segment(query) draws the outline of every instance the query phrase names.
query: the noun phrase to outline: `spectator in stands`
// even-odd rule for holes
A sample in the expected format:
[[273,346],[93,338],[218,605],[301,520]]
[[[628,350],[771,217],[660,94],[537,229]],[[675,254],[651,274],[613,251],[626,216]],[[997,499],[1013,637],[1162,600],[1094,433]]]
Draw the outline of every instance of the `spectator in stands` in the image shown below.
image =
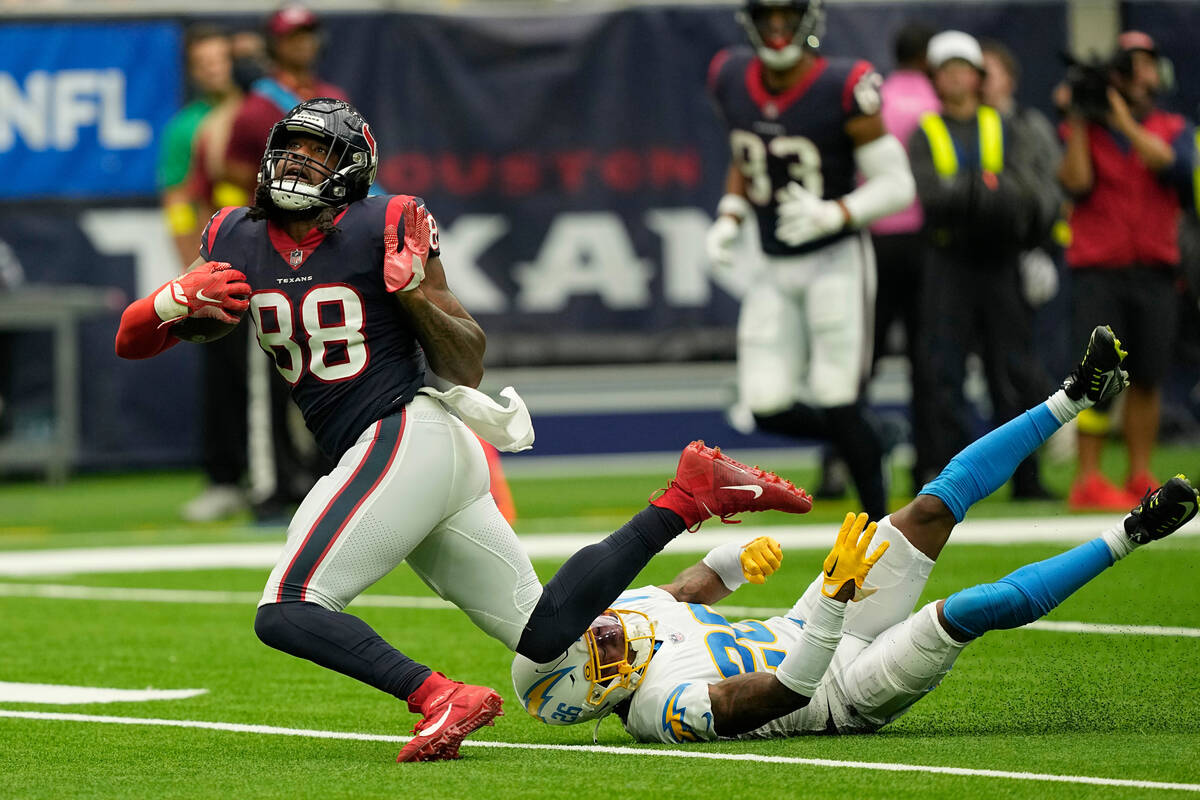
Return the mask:
[[1070,99],[1061,130],[1067,146],[1058,177],[1075,202],[1070,218],[1072,237],[1066,256],[1072,282],[1074,331],[1103,322],[1121,332],[1122,341],[1131,354],[1126,364],[1131,384],[1125,395],[1124,436],[1129,460],[1126,486],[1118,488],[1101,474],[1100,458],[1109,423],[1106,410],[1097,408],[1079,417],[1079,469],[1068,500],[1073,509],[1121,509],[1158,483],[1150,471],[1150,459],[1158,433],[1162,386],[1173,353],[1178,307],[1175,284],[1179,274],[1178,230],[1180,213],[1179,188],[1189,186],[1192,146],[1184,117],[1158,109],[1154,103],[1162,87],[1157,48],[1152,38],[1142,31],[1122,32],[1098,110],[1093,99],[1079,96]]
[[[1043,234],[1037,223],[1037,180],[1030,174],[1036,163],[1027,146],[997,110],[981,103],[980,93],[984,72],[983,52],[975,38],[961,31],[944,31],[930,39],[927,56],[943,111],[925,113],[908,146],[929,242],[921,302],[922,348],[929,359],[930,401],[918,410],[928,416],[919,422],[930,435],[930,463],[943,467],[973,437],[963,388],[967,356],[975,348],[981,354],[996,423],[1008,421],[1047,393],[1032,348],[1032,338],[1019,278],[1019,254]],[[1014,497],[1045,498],[1033,455],[1014,473]]]
[[[1016,98],[1021,71],[1019,62],[1008,47],[994,39],[981,40],[985,71],[981,92],[982,102],[998,111],[1011,125],[1017,149],[1028,157],[1029,166],[1025,173],[1032,182],[1032,223],[1035,233],[1019,260],[1020,285],[1025,303],[1020,310],[1024,313],[1012,323],[1028,330],[1037,357],[1027,363],[1013,362],[1009,365],[1020,372],[1009,379],[1016,386],[1031,384],[1049,392],[1054,386],[1047,367],[1048,349],[1037,347],[1044,335],[1057,341],[1067,336],[1065,315],[1039,317],[1038,312],[1059,292],[1062,246],[1054,240],[1055,223],[1061,219],[1065,227],[1065,197],[1056,176],[1062,157],[1061,143],[1050,120],[1039,109],[1020,105]],[[1019,499],[1049,499],[1048,494],[1037,477],[1034,462],[1025,462],[1014,474],[1014,495]]]
[[[982,86],[982,100],[1011,122],[1014,135],[1019,138],[1033,165],[1030,174],[1037,182],[1035,195],[1038,229],[1050,232],[1063,212],[1065,199],[1056,175],[1062,160],[1062,147],[1053,125],[1045,115],[1036,108],[1018,105],[1015,97],[1020,77],[1020,65],[1011,51],[997,40],[982,40],[981,45],[986,73]],[[1058,270],[1055,259],[1061,249],[1048,232],[1045,239],[1022,254],[1021,271],[1023,293],[1032,310],[1048,302],[1059,290]]]
[[[926,243],[921,233],[923,216],[918,198],[908,208],[878,221],[870,227],[876,254],[878,282],[874,352],[876,360],[888,351],[888,336],[895,323],[903,325],[904,352],[911,364],[915,459],[913,467],[913,492],[938,474],[940,466],[929,462],[930,449],[927,432],[915,425],[916,420],[928,418],[927,414],[918,415],[916,409],[925,400],[923,391],[927,385],[925,358],[919,346],[919,310],[922,293],[921,277]],[[925,23],[914,22],[903,25],[894,38],[895,69],[885,78],[881,88],[884,128],[905,144],[917,128],[920,117],[927,112],[940,110],[940,102],[929,78],[926,54],[929,41],[936,31]]]
[[244,92],[248,92],[257,80],[267,75],[271,68],[267,49],[266,40],[259,30],[239,30],[230,35],[234,59],[234,79]]
[[302,6],[289,5],[275,12],[267,22],[267,48],[271,63],[268,73],[254,81],[237,115],[227,151],[230,178],[251,196],[255,188],[257,172],[270,128],[294,106],[305,100],[321,97],[349,100],[341,88],[317,78],[315,70],[321,44],[319,19],[312,11]]
[[193,177],[198,166],[197,145],[206,126],[212,125],[214,113],[229,119],[241,100],[241,94],[233,79],[233,65],[229,37],[217,27],[197,24],[186,32],[184,48],[186,68],[193,99],[172,117],[165,128],[159,154],[157,175],[163,209],[180,258],[180,269],[193,261],[198,250],[200,230],[212,212],[210,195],[196,193]]
[[[244,195],[228,192],[228,184],[222,182],[224,148],[232,119],[240,104],[242,93],[233,78],[233,62],[230,39],[221,29],[208,25],[195,25],[186,32],[184,49],[188,78],[194,98],[169,121],[163,136],[158,165],[158,178],[163,209],[180,260],[177,268],[181,271],[197,257],[202,227],[218,206],[244,204]],[[202,493],[185,504],[180,514],[189,521],[207,521],[229,516],[246,507],[245,495],[239,483],[246,467],[244,414],[228,420],[206,389],[202,402],[202,464],[208,484]],[[228,365],[206,349],[202,357],[202,384],[221,383]]]

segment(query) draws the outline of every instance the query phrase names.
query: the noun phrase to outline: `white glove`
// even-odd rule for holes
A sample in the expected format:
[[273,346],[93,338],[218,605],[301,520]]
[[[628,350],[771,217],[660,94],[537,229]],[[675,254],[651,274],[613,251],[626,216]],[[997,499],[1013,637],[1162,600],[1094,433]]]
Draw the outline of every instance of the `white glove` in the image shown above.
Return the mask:
[[847,224],[844,209],[837,201],[823,200],[793,181],[777,193],[778,207],[778,217],[775,233],[778,240],[790,246],[798,246],[834,233],[841,230]]
[[741,229],[739,221],[729,215],[720,215],[709,229],[706,236],[706,251],[711,264],[714,270],[729,270],[733,267],[734,246],[740,234]]
[[1023,296],[1033,309],[1042,306],[1057,294],[1059,286],[1057,267],[1049,255],[1042,249],[1038,248],[1022,253],[1019,264]]

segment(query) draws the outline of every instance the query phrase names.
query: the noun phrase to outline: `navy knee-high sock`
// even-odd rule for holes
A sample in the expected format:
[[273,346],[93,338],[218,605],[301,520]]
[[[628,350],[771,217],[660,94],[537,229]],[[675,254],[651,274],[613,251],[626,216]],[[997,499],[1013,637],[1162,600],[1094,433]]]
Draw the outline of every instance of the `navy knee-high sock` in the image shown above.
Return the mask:
[[327,609],[310,602],[288,602],[270,604],[259,607],[255,621],[255,632],[264,643],[274,648],[356,679],[401,699],[407,699],[431,673],[430,668],[408,657],[383,640],[367,623],[352,615]]
[[543,663],[558,657],[626,589],[651,558],[684,529],[684,521],[673,511],[650,505],[633,517],[628,523],[601,542],[584,547],[572,556],[546,585],[518,643],[517,652],[535,662]]

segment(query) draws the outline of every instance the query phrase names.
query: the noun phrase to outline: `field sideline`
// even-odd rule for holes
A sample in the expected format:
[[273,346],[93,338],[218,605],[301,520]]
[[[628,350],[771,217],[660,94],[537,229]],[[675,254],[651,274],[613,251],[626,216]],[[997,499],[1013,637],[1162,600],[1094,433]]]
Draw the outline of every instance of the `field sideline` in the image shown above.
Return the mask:
[[[188,527],[175,521],[172,510],[199,484],[191,474],[86,477],[59,488],[0,483],[0,640],[8,643],[0,672],[0,798],[95,797],[566,797],[585,793],[695,793],[699,787],[748,795],[835,797],[1162,797],[1200,793],[1200,698],[1193,679],[1200,671],[1200,539],[1193,531],[1139,551],[1075,595],[1039,627],[991,634],[969,647],[943,685],[883,732],[869,736],[727,743],[691,748],[635,745],[612,717],[600,725],[593,745],[591,726],[548,729],[522,713],[508,679],[509,654],[441,602],[406,569],[397,570],[350,607],[403,650],[458,679],[491,684],[503,693],[507,715],[469,740],[459,762],[400,766],[392,762],[415,717],[368,687],[263,647],[252,633],[253,607],[268,569],[259,563],[134,564],[128,546],[162,554],[185,544],[206,551],[279,548],[283,532],[246,523]],[[939,560],[923,602],[1056,553],[1107,522],[1063,515],[1058,504],[1011,505],[1001,496],[978,507]],[[619,524],[663,478],[647,475],[606,475],[603,479],[522,477],[513,484],[540,575],[549,577],[567,550]],[[821,541],[847,504],[818,509],[801,525],[781,515],[754,516],[741,526],[706,525],[699,536],[655,560],[638,583],[665,583],[713,541],[773,531],[785,542],[785,566],[763,587],[746,587],[717,608],[733,618],[788,607],[825,554]],[[205,690],[194,696],[145,702],[38,704],[20,683],[132,690]],[[53,563],[69,548],[100,548],[71,569]],[[32,557],[43,566],[21,572],[17,564]],[[1168,454],[1197,463],[1193,451]]]

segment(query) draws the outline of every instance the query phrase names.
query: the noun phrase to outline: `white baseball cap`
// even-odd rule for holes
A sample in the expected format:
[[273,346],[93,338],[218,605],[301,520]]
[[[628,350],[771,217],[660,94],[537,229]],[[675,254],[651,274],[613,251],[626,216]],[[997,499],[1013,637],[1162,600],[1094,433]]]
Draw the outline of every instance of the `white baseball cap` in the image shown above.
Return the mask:
[[972,36],[961,31],[949,30],[937,34],[930,38],[927,50],[927,60],[930,67],[936,70],[950,60],[959,59],[967,62],[980,71],[984,72],[984,64],[982,50],[977,40]]

